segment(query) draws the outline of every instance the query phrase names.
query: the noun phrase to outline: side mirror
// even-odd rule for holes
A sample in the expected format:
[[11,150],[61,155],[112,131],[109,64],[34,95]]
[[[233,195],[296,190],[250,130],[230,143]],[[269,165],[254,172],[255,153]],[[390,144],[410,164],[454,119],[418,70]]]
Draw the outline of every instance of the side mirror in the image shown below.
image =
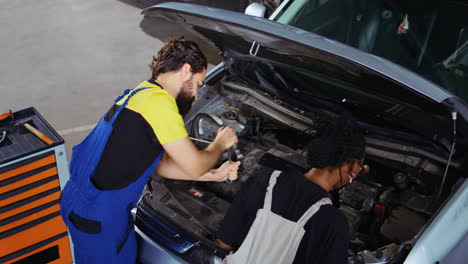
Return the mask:
[[267,9],[266,7],[258,3],[250,3],[245,10],[244,14],[253,16],[262,17],[262,18],[265,17]]

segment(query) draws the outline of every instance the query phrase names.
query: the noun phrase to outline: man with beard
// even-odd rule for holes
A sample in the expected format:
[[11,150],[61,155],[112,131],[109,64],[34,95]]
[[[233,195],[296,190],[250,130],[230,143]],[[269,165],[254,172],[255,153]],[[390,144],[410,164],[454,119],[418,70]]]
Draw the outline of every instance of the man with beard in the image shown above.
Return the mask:
[[204,181],[222,181],[236,178],[239,162],[223,164],[219,169],[211,170],[223,152],[238,141],[234,128],[226,127],[220,128],[214,141],[205,150],[198,150],[189,138],[182,118],[190,109],[192,103],[197,97],[197,90],[204,82],[207,65],[207,60],[196,43],[179,38],[168,40],[151,62],[152,77],[116,99],[115,103],[83,142],[73,148],[73,154],[70,166],[71,177],[62,194],[61,201],[61,213],[73,240],[75,252],[75,263],[136,263],[136,242],[130,210],[135,206],[147,181],[155,171],[161,176],[173,179]]

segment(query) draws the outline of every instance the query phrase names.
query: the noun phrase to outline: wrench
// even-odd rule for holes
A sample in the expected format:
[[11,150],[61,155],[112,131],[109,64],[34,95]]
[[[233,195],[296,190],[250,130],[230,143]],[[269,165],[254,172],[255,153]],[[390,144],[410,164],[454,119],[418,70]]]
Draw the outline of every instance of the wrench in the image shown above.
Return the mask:
[[204,143],[210,144],[213,142],[211,141],[205,140],[192,137],[189,137],[190,139],[196,141]]

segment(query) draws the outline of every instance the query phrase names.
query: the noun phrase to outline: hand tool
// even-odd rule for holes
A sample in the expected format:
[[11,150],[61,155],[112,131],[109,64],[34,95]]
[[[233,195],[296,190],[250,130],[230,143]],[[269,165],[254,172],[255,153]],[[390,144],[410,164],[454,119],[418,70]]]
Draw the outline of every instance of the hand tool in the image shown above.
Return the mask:
[[[32,120],[30,117],[29,119],[16,121],[5,128],[6,131],[10,131],[10,133],[18,133],[18,126],[22,126],[45,143],[49,145],[56,143],[39,130],[28,123],[28,122]],[[13,113],[12,113],[7,116],[12,116],[13,121],[14,119]],[[3,114],[2,115],[2,116],[6,114],[9,114],[7,113]]]
[[213,142],[211,141],[205,140],[192,137],[188,137],[191,139],[195,141],[202,142],[203,143],[210,144]]
[[[5,119],[9,117],[11,117],[13,121],[14,119],[14,115],[11,109],[9,109],[9,111],[5,113],[0,114],[0,121]],[[5,140],[7,132],[8,131],[4,130],[1,133],[0,139],[0,143],[1,143]]]
[[229,163],[232,163],[232,148],[234,147],[230,147],[228,150],[228,159]]
[[49,145],[54,144],[55,142],[40,131],[32,126],[28,123],[27,122],[23,122],[22,125],[29,131],[40,139],[44,142]]
[[11,116],[12,119],[14,119],[14,116],[12,111],[11,108],[8,112],[0,114],[0,121],[5,119]]

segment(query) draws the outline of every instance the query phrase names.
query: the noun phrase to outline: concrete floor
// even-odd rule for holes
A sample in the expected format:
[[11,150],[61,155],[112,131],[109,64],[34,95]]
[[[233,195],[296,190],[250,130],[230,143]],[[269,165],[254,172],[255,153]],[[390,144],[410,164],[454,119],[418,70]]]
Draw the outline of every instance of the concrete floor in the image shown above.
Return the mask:
[[[80,142],[89,132],[100,117],[111,105],[114,99],[125,89],[134,87],[140,82],[148,78],[150,74],[148,66],[152,57],[161,46],[164,39],[172,34],[183,35],[191,39],[196,39],[178,26],[160,20],[148,25],[142,25],[152,36],[145,34],[140,26],[141,19],[140,10],[131,0],[83,0],[79,1],[69,0],[14,1],[0,0],[0,79],[0,112],[5,112],[9,109],[17,110],[34,106],[66,141],[67,155],[70,160],[72,146]],[[211,67],[218,62],[217,51],[203,44],[202,49],[207,53]]]

